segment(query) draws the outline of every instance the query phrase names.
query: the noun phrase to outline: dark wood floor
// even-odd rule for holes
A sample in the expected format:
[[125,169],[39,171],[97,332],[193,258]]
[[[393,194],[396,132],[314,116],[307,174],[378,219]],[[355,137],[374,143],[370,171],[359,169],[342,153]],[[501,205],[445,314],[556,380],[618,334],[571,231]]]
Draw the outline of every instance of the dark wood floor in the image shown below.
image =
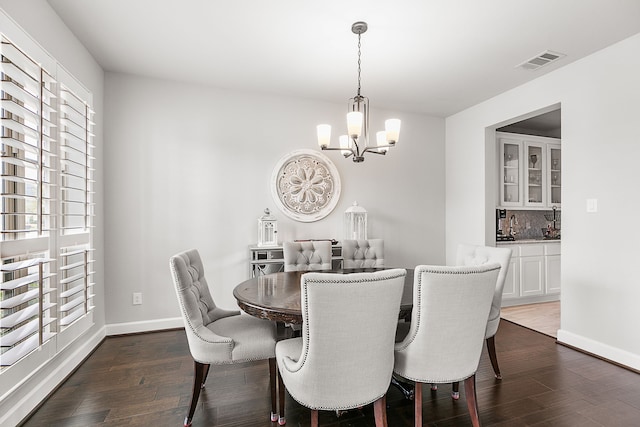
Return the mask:
[[[554,339],[503,320],[496,339],[499,360],[504,379],[500,381],[495,380],[485,350],[477,377],[478,397],[481,421],[484,426],[640,426],[640,375],[557,344]],[[192,383],[192,364],[184,331],[178,330],[120,337],[108,337],[79,369],[25,422],[24,426],[181,426],[189,402]],[[267,361],[213,368],[194,418],[193,426],[257,427],[278,425],[268,422],[269,402]],[[450,386],[445,385],[435,392],[425,389],[423,403],[425,426],[470,426],[463,391],[458,402],[449,398]],[[413,402],[405,400],[396,389],[390,388],[387,399],[389,426],[413,426]],[[372,408],[366,407],[361,411],[351,411],[339,419],[331,412],[320,413],[320,425],[330,427],[374,427]],[[309,412],[287,396],[287,426],[309,426]]]

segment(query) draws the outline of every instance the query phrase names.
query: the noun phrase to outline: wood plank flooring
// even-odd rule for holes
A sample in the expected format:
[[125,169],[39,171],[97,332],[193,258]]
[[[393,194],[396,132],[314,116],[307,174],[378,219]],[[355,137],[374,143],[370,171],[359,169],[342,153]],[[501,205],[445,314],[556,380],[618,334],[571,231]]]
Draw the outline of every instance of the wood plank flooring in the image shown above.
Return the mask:
[[[478,399],[482,426],[640,426],[640,375],[609,363],[556,344],[554,339],[503,320],[496,337],[498,357],[504,380],[496,381],[484,350],[477,377]],[[136,335],[107,338],[64,384],[25,422],[23,426],[181,426],[189,403],[193,374],[193,364],[183,329]],[[267,420],[270,407],[267,361],[236,365],[213,367],[194,417],[193,426],[256,427],[278,425]],[[425,387],[423,400],[424,426],[470,426],[463,389],[459,401],[450,399],[450,385],[442,385],[435,393]],[[321,412],[319,425],[329,427],[374,427],[373,410],[370,405],[361,410],[350,411],[338,419],[333,412]],[[389,427],[413,426],[413,402],[405,400],[400,392],[391,387],[387,397]],[[286,395],[287,426],[309,426],[310,412]]]
[[501,317],[511,322],[545,334],[557,338],[557,331],[560,327],[560,301],[531,304],[509,307],[505,307],[501,309]]

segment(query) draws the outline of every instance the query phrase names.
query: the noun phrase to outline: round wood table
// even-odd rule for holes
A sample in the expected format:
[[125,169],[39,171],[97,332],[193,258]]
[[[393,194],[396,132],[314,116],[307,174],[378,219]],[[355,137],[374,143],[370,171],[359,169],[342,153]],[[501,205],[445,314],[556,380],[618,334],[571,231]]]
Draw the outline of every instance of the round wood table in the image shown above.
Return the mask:
[[[258,276],[242,282],[234,289],[233,294],[240,308],[247,313],[253,316],[278,322],[297,324],[302,324],[300,283],[304,270],[294,272],[281,272]],[[413,270],[408,268],[400,307],[399,318],[409,318],[411,313],[413,298]],[[372,272],[384,269],[354,269],[326,270],[320,271],[340,274],[363,272]]]

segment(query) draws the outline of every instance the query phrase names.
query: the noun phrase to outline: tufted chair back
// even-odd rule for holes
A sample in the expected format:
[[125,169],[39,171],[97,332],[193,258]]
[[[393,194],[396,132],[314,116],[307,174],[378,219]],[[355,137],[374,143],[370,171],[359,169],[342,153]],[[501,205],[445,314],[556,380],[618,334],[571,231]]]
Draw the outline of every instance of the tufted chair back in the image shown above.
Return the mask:
[[352,240],[347,239],[342,241],[343,268],[373,268],[384,267],[384,239]]
[[501,268],[497,279],[493,298],[491,311],[489,316],[485,339],[495,335],[499,325],[501,305],[503,290],[511,256],[511,249],[493,247],[459,244],[457,253],[456,265],[470,266],[491,263],[499,263]]
[[276,357],[284,383],[291,396],[301,404],[315,410],[334,410],[356,408],[375,401],[386,394],[392,376],[394,337],[406,273],[405,269],[391,269],[375,272],[343,274],[312,272],[301,276],[301,301],[303,321],[302,337],[281,341],[276,345]]
[[284,272],[297,271],[329,270],[332,266],[331,260],[332,254],[331,242],[327,241],[307,241],[303,242],[283,242]]
[[464,380],[468,411],[474,426],[479,426],[478,410],[475,388],[475,376],[480,360],[487,320],[490,312],[494,290],[500,267],[498,263],[475,266],[434,266],[420,265],[415,268],[414,276],[413,307],[409,333],[402,342],[396,344],[394,372],[402,377],[416,382],[414,398],[415,426],[422,426],[422,383],[456,383]]
[[420,265],[415,268],[412,319],[409,333],[401,343],[396,344],[396,372],[405,378],[428,383],[437,383],[463,380],[473,374],[477,369],[483,344],[486,321],[488,317],[496,279],[500,268],[498,263],[479,266],[434,266]]

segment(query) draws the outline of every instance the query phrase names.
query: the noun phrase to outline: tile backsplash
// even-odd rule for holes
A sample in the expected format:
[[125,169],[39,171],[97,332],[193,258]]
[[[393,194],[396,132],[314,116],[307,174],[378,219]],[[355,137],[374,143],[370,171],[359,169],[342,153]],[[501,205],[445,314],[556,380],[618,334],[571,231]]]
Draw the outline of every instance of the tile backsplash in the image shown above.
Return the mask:
[[[507,210],[506,218],[500,220],[502,225],[503,234],[507,235],[509,231],[509,226],[511,215],[515,216],[513,228],[515,232],[515,240],[532,239],[542,239],[544,236],[543,229],[546,230],[548,225],[553,226],[553,211],[531,210],[532,211],[522,210]],[[560,210],[556,210],[556,228],[561,230],[560,214]],[[548,221],[545,215],[551,219]]]

